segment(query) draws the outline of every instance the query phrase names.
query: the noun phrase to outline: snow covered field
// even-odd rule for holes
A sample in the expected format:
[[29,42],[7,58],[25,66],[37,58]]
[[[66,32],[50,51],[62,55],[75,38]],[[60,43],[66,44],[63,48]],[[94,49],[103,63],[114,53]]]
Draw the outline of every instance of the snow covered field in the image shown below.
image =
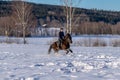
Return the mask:
[[[49,46],[50,41],[54,39],[50,38],[28,38],[27,40],[29,44],[12,44],[0,43],[0,80],[120,80],[120,47],[113,47],[109,46],[105,47],[84,47],[76,46],[72,45],[71,48],[73,50],[73,54],[69,53],[71,54],[66,55],[65,52],[66,51],[60,51],[58,55],[53,54],[53,51],[49,56],[47,53]],[[76,40],[74,37],[73,41]]]

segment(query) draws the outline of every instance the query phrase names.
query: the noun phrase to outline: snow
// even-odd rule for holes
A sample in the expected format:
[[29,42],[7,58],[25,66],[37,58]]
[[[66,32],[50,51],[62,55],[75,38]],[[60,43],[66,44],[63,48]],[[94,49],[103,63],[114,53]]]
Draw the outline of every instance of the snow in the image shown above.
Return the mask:
[[[73,53],[65,54],[65,51],[59,51],[59,53],[58,54],[54,54],[52,51],[48,56],[48,52],[49,44],[57,38],[51,38],[47,37],[45,38],[27,38],[28,44],[17,44],[13,43],[13,44],[0,43],[0,80],[120,80],[120,47],[113,47],[109,46],[105,47],[83,47],[79,46],[71,45],[71,49],[73,50]],[[79,39],[79,37],[75,38],[74,37],[73,41]]]

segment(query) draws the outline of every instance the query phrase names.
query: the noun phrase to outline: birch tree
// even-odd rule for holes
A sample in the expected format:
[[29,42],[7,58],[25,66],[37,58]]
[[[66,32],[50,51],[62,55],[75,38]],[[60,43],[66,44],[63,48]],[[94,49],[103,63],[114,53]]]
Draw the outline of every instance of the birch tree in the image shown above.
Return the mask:
[[[15,25],[21,27],[22,31],[23,41],[24,45],[26,42],[25,38],[27,31],[31,31],[29,30],[32,25],[33,27],[34,22],[35,23],[33,19],[34,19],[34,17],[32,13],[32,9],[33,9],[31,4],[30,4],[26,2],[21,0],[19,0],[15,1],[17,0],[13,1],[12,8],[13,12],[12,16],[14,17],[12,17],[15,22]],[[20,28],[19,29],[20,31]]]
[[[68,33],[72,33],[73,24],[74,25],[75,25],[79,19],[81,17],[77,17],[77,19],[75,15],[75,10],[76,8],[75,7],[82,1],[80,0],[60,0],[62,3],[64,7],[64,13],[66,17],[66,32]],[[76,18],[76,19],[75,20],[75,18]]]

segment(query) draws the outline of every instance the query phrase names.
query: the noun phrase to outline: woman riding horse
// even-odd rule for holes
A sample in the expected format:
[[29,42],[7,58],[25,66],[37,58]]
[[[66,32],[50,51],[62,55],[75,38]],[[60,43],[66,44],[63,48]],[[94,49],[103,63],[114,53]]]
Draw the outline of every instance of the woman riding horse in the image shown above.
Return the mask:
[[61,48],[59,48],[58,41],[55,42],[50,45],[48,52],[49,55],[51,51],[52,48],[55,52],[56,53],[58,53],[59,50],[66,50],[67,51],[66,54],[68,54],[70,50],[71,54],[73,52],[70,48],[70,43],[72,43],[72,38],[70,34],[68,33],[67,33],[64,38],[62,42],[61,41],[62,45],[61,43]]
[[58,41],[59,45],[59,48],[61,48],[61,44],[64,39],[64,35],[63,28],[60,28],[59,37]]

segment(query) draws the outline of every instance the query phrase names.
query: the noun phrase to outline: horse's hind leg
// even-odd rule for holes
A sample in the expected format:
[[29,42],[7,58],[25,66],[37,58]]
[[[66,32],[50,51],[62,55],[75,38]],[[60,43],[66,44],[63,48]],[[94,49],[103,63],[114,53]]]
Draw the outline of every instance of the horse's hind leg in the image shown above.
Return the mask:
[[58,54],[58,51],[53,52],[56,54]]
[[50,54],[52,47],[52,45],[50,45],[48,52],[48,54]]
[[54,52],[56,54],[58,54],[58,49],[55,49]]

